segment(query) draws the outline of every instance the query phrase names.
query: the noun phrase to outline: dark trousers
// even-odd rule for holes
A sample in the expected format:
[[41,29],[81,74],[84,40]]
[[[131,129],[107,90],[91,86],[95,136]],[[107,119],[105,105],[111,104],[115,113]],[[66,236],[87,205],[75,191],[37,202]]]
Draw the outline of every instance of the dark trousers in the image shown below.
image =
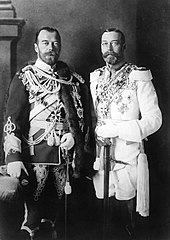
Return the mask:
[[55,183],[55,176],[49,170],[49,173],[45,183],[45,185],[39,197],[35,198],[34,194],[26,199],[25,204],[25,212],[24,221],[21,228],[26,227],[31,230],[31,231],[40,226],[42,218],[43,219],[47,219],[53,223],[57,220],[56,219],[60,214],[61,210],[64,208],[63,203],[64,201],[62,195],[58,196],[58,193],[54,181]]

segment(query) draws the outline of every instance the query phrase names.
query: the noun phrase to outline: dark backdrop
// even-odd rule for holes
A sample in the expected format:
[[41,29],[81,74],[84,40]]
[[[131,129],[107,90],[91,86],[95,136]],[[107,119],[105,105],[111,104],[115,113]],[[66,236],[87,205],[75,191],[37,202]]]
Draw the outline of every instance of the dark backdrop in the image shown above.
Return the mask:
[[[169,19],[170,13],[169,9],[170,5],[170,0],[162,0],[160,1],[150,0],[71,0],[13,0],[12,2],[16,10],[17,16],[24,19],[26,23],[23,29],[22,38],[18,43],[17,54],[17,67],[18,69],[28,61],[36,59],[36,55],[33,50],[33,45],[35,33],[39,27],[49,25],[58,28],[62,38],[62,46],[61,59],[67,62],[70,66],[84,77],[87,82],[89,81],[89,73],[104,64],[101,57],[100,50],[100,37],[103,30],[109,27],[117,27],[123,30],[126,36],[127,42],[127,46],[126,53],[128,61],[135,63],[141,66],[146,66],[151,69],[154,78],[153,82],[156,88],[158,94],[159,102],[163,115],[163,124],[160,130],[156,133],[149,137],[145,145],[149,160],[151,191],[151,217],[155,220],[158,227],[158,231],[167,232],[162,226],[170,222],[169,190],[170,176],[170,85],[169,77],[170,75],[170,49],[169,45],[170,41],[170,23]],[[5,95],[4,90],[0,88],[0,94]],[[159,240],[164,240],[167,238],[160,237]],[[0,81],[5,81],[5,79],[0,79]]]
[[155,1],[153,0],[137,0],[136,22],[137,54],[137,61],[139,65],[144,65],[151,69],[154,79],[153,81],[158,95],[160,107],[163,115],[163,124],[160,130],[155,134],[149,137],[149,141],[145,144],[147,153],[148,155],[150,171],[151,199],[151,212],[152,226],[157,229],[153,239],[165,240],[170,238],[170,227],[168,223],[170,222],[170,190],[169,186],[170,180],[170,107],[170,80],[169,82],[170,74],[170,0]]

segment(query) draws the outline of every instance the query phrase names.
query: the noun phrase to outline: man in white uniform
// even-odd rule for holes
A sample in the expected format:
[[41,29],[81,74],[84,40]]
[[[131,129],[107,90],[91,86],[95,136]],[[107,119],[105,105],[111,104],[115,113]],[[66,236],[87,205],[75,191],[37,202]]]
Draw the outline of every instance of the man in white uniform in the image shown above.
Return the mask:
[[124,55],[124,51],[126,47],[124,34],[118,29],[107,29],[103,34],[101,40],[101,50],[104,61],[107,62],[105,66],[96,70],[90,74],[90,85],[94,108],[97,121],[95,126],[96,140],[96,160],[93,166],[97,172],[93,179],[95,189],[97,198],[103,199],[104,186],[103,181],[104,177],[103,162],[103,147],[101,143],[108,139],[111,141],[110,154],[109,194],[109,197],[114,196],[118,200],[122,200],[126,201],[129,214],[131,227],[134,227],[134,217],[135,198],[136,200],[136,210],[140,215],[145,217],[149,215],[149,181],[147,159],[143,147],[143,141],[150,135],[157,131],[160,127],[162,123],[162,116],[158,104],[157,96],[152,81],[152,75],[150,71],[145,68],[130,64],[125,61]]

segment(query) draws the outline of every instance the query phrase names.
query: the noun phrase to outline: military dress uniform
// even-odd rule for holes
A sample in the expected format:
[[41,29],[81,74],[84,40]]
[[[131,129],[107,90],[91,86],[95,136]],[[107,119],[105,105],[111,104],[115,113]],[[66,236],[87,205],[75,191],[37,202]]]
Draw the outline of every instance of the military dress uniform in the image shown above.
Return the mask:
[[[145,68],[140,68],[135,65],[125,63],[122,67],[114,72],[110,72],[106,66],[103,67],[96,70],[90,74],[90,85],[94,108],[97,119],[96,127],[107,124],[111,128],[115,125],[118,130],[118,137],[110,139],[111,143],[110,152],[110,167],[111,169],[109,175],[109,197],[114,196],[119,200],[128,200],[134,198],[137,194],[137,202],[136,211],[143,216],[149,216],[149,181],[147,159],[143,147],[143,140],[155,132],[160,128],[162,121],[162,117],[160,109],[159,109],[157,96],[152,81],[152,75],[150,71]],[[98,171],[93,178],[93,180],[97,198],[103,198],[103,180],[104,176],[103,163],[103,147],[97,144],[96,160],[93,167]]]
[[[35,187],[32,193],[27,196],[25,207],[25,218],[21,228],[27,231],[33,236],[43,218],[51,213],[48,217],[52,223],[54,223],[56,210],[52,209],[56,203],[56,198],[61,199],[66,187],[66,191],[70,191],[69,180],[69,173],[73,168],[73,175],[77,177],[81,173],[85,142],[87,138],[88,130],[86,113],[84,109],[82,98],[80,93],[82,85],[84,89],[84,80],[76,73],[71,71],[65,63],[58,61],[53,68],[39,59],[35,63],[28,65],[20,70],[13,79],[10,85],[6,108],[4,131],[4,143],[5,159],[6,163],[17,161],[23,161],[29,172],[34,173],[35,179],[28,179],[28,181],[35,181]],[[75,141],[74,148],[65,151],[60,149],[60,140],[63,135],[72,132]]]

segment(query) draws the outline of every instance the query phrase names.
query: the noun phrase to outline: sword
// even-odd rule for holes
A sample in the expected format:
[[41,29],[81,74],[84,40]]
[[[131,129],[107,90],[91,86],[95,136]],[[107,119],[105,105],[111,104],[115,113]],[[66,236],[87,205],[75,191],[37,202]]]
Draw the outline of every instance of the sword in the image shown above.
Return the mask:
[[108,138],[103,141],[104,150],[103,156],[104,164],[104,194],[103,211],[103,240],[107,240],[106,235],[108,227],[108,219],[109,201],[109,180],[110,162],[110,147],[111,143],[109,138]]
[[68,231],[67,227],[68,221],[67,223],[68,218],[67,220],[68,214],[68,197],[67,195],[71,194],[72,191],[69,180],[69,163],[70,165],[68,151],[67,149],[63,149],[63,152],[66,163],[66,181],[64,191],[65,189],[65,205],[64,203],[65,207],[65,223],[64,230],[65,228],[64,232],[65,232],[64,240],[67,240],[67,229]]

